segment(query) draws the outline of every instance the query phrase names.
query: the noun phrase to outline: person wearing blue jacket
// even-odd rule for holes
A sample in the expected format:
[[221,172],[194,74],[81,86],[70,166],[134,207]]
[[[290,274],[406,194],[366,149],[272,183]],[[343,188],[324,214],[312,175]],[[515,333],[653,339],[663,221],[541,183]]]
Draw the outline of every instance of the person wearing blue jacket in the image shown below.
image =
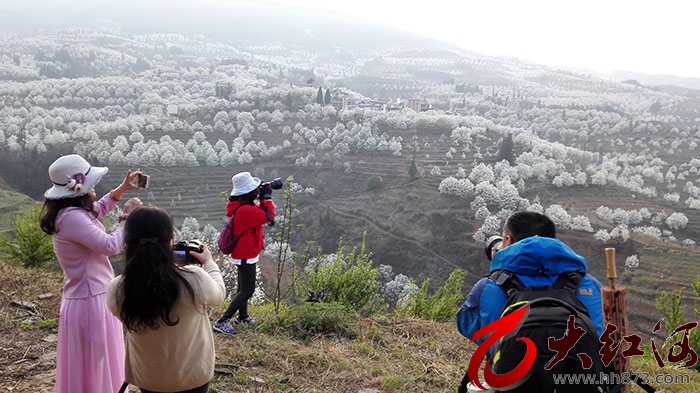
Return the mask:
[[[569,271],[577,271],[585,274],[581,281],[576,295],[587,309],[599,337],[604,333],[601,285],[598,279],[587,273],[587,264],[585,258],[575,253],[572,249],[556,238],[555,224],[546,216],[535,212],[516,212],[507,219],[504,228],[502,249],[494,253],[490,268],[490,273],[499,270],[507,270],[517,275],[524,285],[536,287],[551,286],[562,273]],[[456,316],[458,331],[470,340],[476,331],[500,318],[506,301],[506,296],[498,285],[487,276],[479,280],[474,286]],[[474,342],[480,344],[485,340],[484,336]]]

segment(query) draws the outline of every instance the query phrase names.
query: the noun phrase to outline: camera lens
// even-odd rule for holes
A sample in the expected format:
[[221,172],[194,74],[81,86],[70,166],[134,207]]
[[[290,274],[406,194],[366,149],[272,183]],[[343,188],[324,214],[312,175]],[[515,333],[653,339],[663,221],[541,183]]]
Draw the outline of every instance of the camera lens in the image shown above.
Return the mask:
[[497,251],[501,249],[503,239],[501,236],[495,235],[490,237],[487,240],[487,245],[484,250],[487,258],[490,262],[492,260],[492,256],[495,250]]
[[276,178],[269,182],[272,189],[281,189],[283,186],[283,181],[280,179],[282,178]]

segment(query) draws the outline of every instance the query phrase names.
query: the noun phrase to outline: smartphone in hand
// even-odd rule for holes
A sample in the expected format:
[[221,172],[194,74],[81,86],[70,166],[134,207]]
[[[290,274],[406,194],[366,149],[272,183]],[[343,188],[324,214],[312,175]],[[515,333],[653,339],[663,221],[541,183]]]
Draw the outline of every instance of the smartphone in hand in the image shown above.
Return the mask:
[[137,184],[140,188],[144,188],[148,189],[149,187],[150,180],[150,176],[142,174],[138,174],[137,179]]

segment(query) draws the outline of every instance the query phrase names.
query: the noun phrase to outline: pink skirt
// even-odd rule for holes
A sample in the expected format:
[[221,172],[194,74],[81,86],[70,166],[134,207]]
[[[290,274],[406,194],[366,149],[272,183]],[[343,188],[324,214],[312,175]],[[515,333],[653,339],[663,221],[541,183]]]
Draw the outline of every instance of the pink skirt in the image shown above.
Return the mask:
[[59,318],[56,369],[56,393],[117,393],[124,380],[124,371],[125,349],[123,328],[121,322],[108,310],[105,293],[92,297],[80,299],[62,299]]

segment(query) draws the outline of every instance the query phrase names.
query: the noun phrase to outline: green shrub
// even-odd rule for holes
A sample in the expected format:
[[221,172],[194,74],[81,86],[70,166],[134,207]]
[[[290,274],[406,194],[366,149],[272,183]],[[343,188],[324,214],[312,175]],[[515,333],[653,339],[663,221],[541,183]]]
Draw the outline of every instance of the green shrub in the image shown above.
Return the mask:
[[303,230],[304,224],[294,224],[298,210],[293,202],[294,195],[291,176],[285,181],[284,204],[284,209],[277,208],[276,225],[269,229],[269,237],[274,241],[267,242],[264,253],[272,257],[276,264],[276,273],[271,281],[270,291],[266,291],[267,298],[272,301],[277,311],[284,301],[296,299],[297,281],[301,279],[304,266],[309,260],[308,255],[311,249],[311,242],[308,242],[305,252],[301,255],[291,250],[291,246],[296,230]]
[[49,318],[51,319],[47,319],[38,321],[38,325],[39,329],[48,330],[57,329],[58,325],[58,318]]
[[338,302],[350,309],[368,315],[378,312],[383,305],[383,298],[378,292],[381,285],[379,268],[372,268],[371,254],[365,251],[365,232],[359,253],[355,247],[349,255],[342,255],[342,238],[339,244],[338,252],[330,258],[319,255],[318,262],[307,270],[308,281],[306,289],[318,293],[327,288],[328,302]]
[[304,339],[317,335],[333,335],[353,339],[358,336],[354,324],[358,315],[340,303],[318,303],[304,302],[297,305],[288,305],[280,308],[278,312],[269,315],[268,319],[259,325],[259,330],[268,332],[283,331],[298,339]]
[[379,176],[373,176],[368,179],[366,187],[366,190],[369,191],[375,190],[381,187],[383,181],[381,177]]
[[401,389],[406,383],[402,377],[388,377],[383,379],[381,383],[382,387],[389,389]]
[[44,319],[36,321],[30,319],[24,320],[19,323],[19,328],[25,330],[34,330],[38,329],[47,330],[57,329],[58,325],[58,318],[52,318],[48,319]]
[[412,182],[416,180],[417,178],[418,172],[417,167],[415,161],[415,157],[411,162],[408,173],[409,175],[409,182]]
[[24,320],[19,323],[19,328],[23,330],[35,330],[37,327],[34,321],[30,320],[26,319],[28,320]]
[[[669,343],[673,343],[683,339],[684,331],[680,331],[674,334],[674,330],[688,322],[685,317],[685,307],[682,303],[683,299],[683,288],[675,292],[669,292],[663,291],[656,302],[656,309],[661,313],[665,320],[664,329]],[[689,331],[688,343],[691,349],[697,353],[700,353],[700,329],[694,328]],[[693,288],[696,296],[700,296],[700,276],[693,282]],[[696,304],[694,308],[695,321],[700,320],[700,307]],[[691,368],[700,372],[700,361]]]
[[683,287],[678,292],[670,292],[663,291],[656,301],[656,308],[663,316],[665,320],[665,331],[667,335],[672,333],[673,329],[682,324],[684,320],[685,308],[682,304],[683,294]]
[[39,224],[39,219],[41,212],[41,204],[36,204],[23,210],[16,214],[14,221],[15,237],[10,239],[0,234],[0,253],[7,255],[11,261],[19,262],[25,267],[45,267],[55,260],[55,256],[51,237],[42,231]]
[[410,299],[405,306],[399,308],[398,312],[403,315],[417,317],[423,319],[441,322],[446,322],[453,319],[458,309],[460,303],[464,297],[461,290],[467,273],[460,269],[455,269],[450,275],[444,285],[440,288],[430,297],[427,296],[429,280],[425,280],[413,299]]

